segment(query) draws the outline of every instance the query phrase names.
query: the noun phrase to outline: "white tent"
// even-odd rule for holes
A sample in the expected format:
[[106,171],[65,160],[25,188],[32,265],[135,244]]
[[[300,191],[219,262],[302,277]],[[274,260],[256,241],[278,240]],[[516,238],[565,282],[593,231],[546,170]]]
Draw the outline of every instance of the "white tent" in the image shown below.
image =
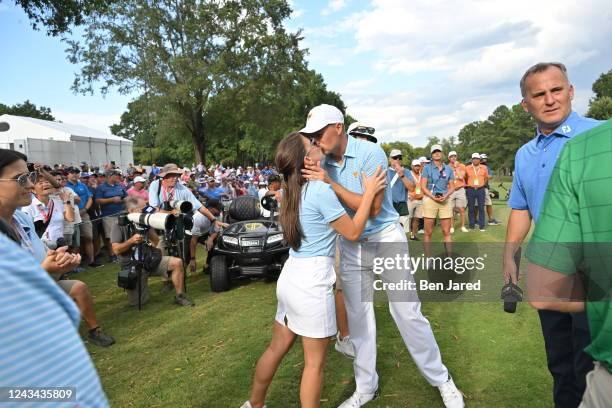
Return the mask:
[[9,130],[0,133],[0,148],[15,150],[26,154],[30,162],[38,162],[50,165],[56,164],[77,165],[84,161],[93,166],[101,166],[114,160],[118,167],[123,169],[127,168],[129,163],[133,163],[133,145],[132,141],[116,136],[79,125],[74,125],[44,120],[4,114],[0,116],[0,122],[5,122],[9,124]]

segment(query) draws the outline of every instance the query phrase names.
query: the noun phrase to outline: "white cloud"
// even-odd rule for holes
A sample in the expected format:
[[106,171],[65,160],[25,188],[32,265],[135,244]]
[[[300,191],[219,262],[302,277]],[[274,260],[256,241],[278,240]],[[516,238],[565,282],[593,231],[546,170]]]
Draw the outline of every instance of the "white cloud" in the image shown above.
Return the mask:
[[321,12],[322,15],[329,15],[339,11],[345,8],[347,4],[346,0],[330,0],[330,1],[327,6]]
[[[612,9],[608,0],[588,0],[576,9],[574,0],[563,0],[495,2],[479,0],[415,0],[408,2],[400,0],[374,0],[366,9],[356,11],[332,27],[310,28],[311,51],[321,46],[323,51],[314,51],[315,56],[328,55],[330,65],[340,49],[349,68],[353,58],[370,61],[369,76],[333,84],[333,88],[339,89],[352,115],[376,127],[383,139],[404,138],[421,145],[428,136],[448,137],[456,134],[462,126],[469,122],[486,118],[498,105],[518,103],[520,97],[518,82],[523,72],[536,62],[551,60],[564,62],[577,89],[574,109],[584,113],[590,96],[590,86],[600,73],[612,68],[609,40],[612,36]],[[352,37],[353,51],[347,51],[345,42],[329,41],[336,36]],[[389,93],[383,94],[375,89],[386,89]],[[326,58],[319,58],[318,62],[326,63]],[[348,24],[357,20],[361,24]]]

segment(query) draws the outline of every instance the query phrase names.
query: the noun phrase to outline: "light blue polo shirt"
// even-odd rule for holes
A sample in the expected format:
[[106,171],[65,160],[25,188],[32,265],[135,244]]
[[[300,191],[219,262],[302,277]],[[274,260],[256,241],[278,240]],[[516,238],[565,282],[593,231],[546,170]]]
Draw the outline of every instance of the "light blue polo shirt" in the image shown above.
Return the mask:
[[[407,190],[403,182],[403,179],[398,177],[392,187],[390,184],[395,177],[397,173],[393,168],[389,167],[387,170],[387,181],[389,184],[391,190],[392,200],[393,203],[403,202],[407,202]],[[411,177],[409,174],[410,172],[406,170],[404,175],[410,179]]]
[[508,204],[513,209],[529,211],[533,219],[537,221],[541,205],[553,170],[557,159],[564,145],[568,140],[581,133],[597,126],[604,122],[588,118],[585,118],[572,111],[566,119],[554,132],[547,136],[536,129],[536,137],[521,147],[517,152],[515,158],[515,167],[512,187]]
[[447,164],[443,164],[442,171],[437,167],[433,161],[426,165],[421,176],[427,180],[427,187],[433,195],[438,194],[445,194],[448,190],[448,185],[450,181],[454,180],[454,173],[451,167]]
[[[338,163],[331,159],[326,157],[322,164],[331,179],[353,193],[363,194],[363,188],[361,178],[361,172],[365,172],[367,176],[373,175],[379,165],[383,171],[387,172],[387,158],[385,152],[376,144],[366,141],[357,139],[349,136],[342,163]],[[392,204],[391,189],[385,189],[384,197],[382,202],[381,211],[376,217],[368,219],[365,229],[360,238],[363,239],[371,235],[381,231],[389,226],[398,222],[399,216]],[[343,204],[346,211],[352,218],[355,212]]]
[[[13,213],[13,222],[17,224],[21,227],[21,232],[18,226],[18,231],[21,237],[21,246],[31,254],[39,264],[46,258],[47,248],[45,245],[36,233],[34,224],[31,216],[18,209]],[[22,230],[25,236],[22,236]]]
[[302,258],[304,257],[327,256],[331,257],[335,255],[335,245],[337,233],[329,224],[344,215],[346,211],[333,191],[331,186],[321,181],[309,181],[302,188],[299,218],[304,237],[301,242],[300,248],[296,251],[290,248],[289,255]]
[[[188,201],[192,203],[194,212],[198,210],[202,207],[202,203],[196,198],[190,190],[179,182],[175,185],[173,201]],[[148,190],[149,194],[149,204],[150,206],[159,208],[164,200],[163,186],[161,189],[159,183],[162,181],[158,179],[151,183]]]

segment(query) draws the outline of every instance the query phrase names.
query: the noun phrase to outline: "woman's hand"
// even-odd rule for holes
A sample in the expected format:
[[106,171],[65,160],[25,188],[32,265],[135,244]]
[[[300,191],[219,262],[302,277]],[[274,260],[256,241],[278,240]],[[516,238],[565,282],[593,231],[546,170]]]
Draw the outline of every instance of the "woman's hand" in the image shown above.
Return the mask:
[[308,180],[319,180],[329,184],[330,180],[326,171],[320,166],[320,162],[315,162],[307,156],[304,159],[304,164],[305,168],[301,170],[304,178]]
[[362,181],[364,188],[364,194],[371,194],[372,197],[376,195],[379,192],[383,190],[387,187],[387,181],[386,172],[382,172],[382,167],[379,165],[373,175],[368,178],[364,172],[362,172]]

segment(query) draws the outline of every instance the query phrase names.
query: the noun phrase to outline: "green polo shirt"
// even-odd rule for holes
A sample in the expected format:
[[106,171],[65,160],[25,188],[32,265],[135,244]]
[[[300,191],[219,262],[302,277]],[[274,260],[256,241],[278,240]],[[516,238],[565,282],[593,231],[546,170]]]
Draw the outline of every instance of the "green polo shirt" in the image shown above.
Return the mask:
[[566,143],[560,154],[548,185],[540,215],[527,252],[528,259],[533,263],[566,275],[576,274],[577,267],[585,271],[586,309],[592,341],[585,351],[596,360],[607,364],[608,369],[612,369],[612,306],[610,299],[612,284],[612,119],[601,125],[579,135]]

